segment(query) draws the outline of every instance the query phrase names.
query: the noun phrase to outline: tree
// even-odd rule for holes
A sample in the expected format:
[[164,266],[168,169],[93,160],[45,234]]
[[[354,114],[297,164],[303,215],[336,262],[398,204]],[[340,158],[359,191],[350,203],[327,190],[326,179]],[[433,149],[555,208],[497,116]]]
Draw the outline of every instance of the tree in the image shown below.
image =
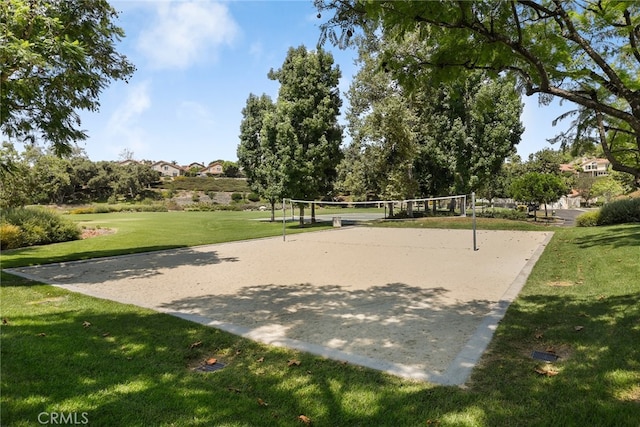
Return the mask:
[[418,51],[426,48],[414,34],[401,41],[372,37],[358,39],[360,70],[354,78],[348,93],[350,104],[347,116],[349,131],[356,146],[375,148],[380,156],[368,167],[375,167],[378,173],[372,174],[377,181],[375,186],[384,198],[412,198],[415,194],[438,196],[454,192],[465,193],[478,189],[490,181],[500,169],[506,157],[513,153],[523,131],[520,121],[522,105],[512,80],[505,78],[489,79],[483,72],[474,72],[466,81],[423,85],[410,92],[398,84],[391,73],[385,71],[381,51]]
[[549,174],[561,175],[560,165],[568,160],[562,152],[553,150],[548,148],[544,149],[531,154],[530,154],[525,166],[525,168],[528,172],[551,173]]
[[[342,156],[340,145],[342,141],[342,130],[337,121],[341,104],[338,86],[341,74],[339,68],[335,66],[332,55],[322,49],[310,51],[303,46],[290,48],[281,69],[269,71],[268,77],[273,80],[277,80],[280,84],[275,110],[264,123],[265,127],[263,131],[268,143],[275,147],[271,151],[277,154],[283,178],[283,192],[291,198],[309,200],[328,196],[332,189],[333,183],[337,175],[336,168]],[[304,207],[300,204],[300,221],[303,221]],[[315,221],[315,205],[312,205],[312,221]]]
[[234,178],[238,177],[239,173],[239,169],[238,165],[234,162],[230,161],[224,161],[223,164],[223,173],[225,177]]
[[593,186],[597,178],[589,174],[580,174],[576,179],[574,188],[585,202],[588,206],[590,204],[590,200],[593,198]]
[[602,197],[605,199],[605,203],[609,203],[613,198],[622,194],[624,190],[621,184],[617,180],[610,176],[597,177],[591,188],[591,193],[592,197]]
[[123,30],[114,24],[118,14],[106,0],[54,0],[50,1],[4,0],[0,4],[0,85],[2,89],[0,97],[0,129],[10,138],[34,141],[41,139],[51,144],[55,154],[70,154],[73,142],[87,138],[86,133],[80,129],[78,110],[96,111],[99,106],[98,97],[112,80],[126,80],[134,71],[134,66],[121,54],[116,51],[116,45],[124,36]]
[[567,192],[567,188],[561,177],[551,174],[546,174],[535,172],[530,172],[513,181],[511,187],[511,194],[514,199],[523,202],[534,205],[534,219],[536,218],[537,204],[545,204],[545,216],[547,216],[547,204],[557,201],[561,197]]
[[401,40],[409,34],[418,33],[427,49],[417,52],[399,52],[391,50],[384,53],[385,67],[407,88],[418,88],[427,80],[449,81],[464,78],[469,70],[481,70],[499,75],[506,73],[515,77],[526,95],[539,95],[540,102],[547,103],[555,97],[572,102],[587,113],[579,123],[596,137],[614,170],[632,174],[640,182],[640,85],[637,77],[640,73],[640,3],[632,1],[594,0],[576,1],[544,0],[451,2],[446,0],[422,2],[408,1],[314,0],[319,11],[334,10],[334,15],[322,25],[322,41],[328,39],[337,44],[346,45],[358,28],[369,34],[381,32],[386,36]]
[[10,208],[23,206],[31,201],[30,174],[30,169],[27,163],[23,161],[13,145],[7,142],[3,142],[0,151],[0,157],[2,160],[0,170],[0,208]]
[[[269,96],[264,94],[259,97],[251,93],[242,111],[243,117],[240,126],[240,143],[237,150],[238,162],[243,169],[251,189],[269,202],[271,206],[271,221],[275,221],[275,203],[283,197],[283,180],[277,153],[277,145],[274,136],[268,135],[265,125],[267,118],[275,109],[275,105]],[[273,129],[274,125],[269,127]]]

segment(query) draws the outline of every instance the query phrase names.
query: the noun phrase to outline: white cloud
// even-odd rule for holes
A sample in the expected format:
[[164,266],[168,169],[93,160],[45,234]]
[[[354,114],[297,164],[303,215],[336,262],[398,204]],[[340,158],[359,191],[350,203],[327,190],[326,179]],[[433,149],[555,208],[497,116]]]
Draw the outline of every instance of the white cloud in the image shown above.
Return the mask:
[[187,68],[197,62],[216,59],[218,48],[222,45],[230,45],[239,33],[239,28],[229,12],[227,6],[219,3],[201,2],[158,2],[156,10],[156,16],[152,18],[148,27],[142,31],[138,40],[138,48],[149,60],[154,67],[161,68]]
[[213,115],[209,109],[205,106],[197,102],[191,101],[182,101],[178,107],[176,114],[179,119],[194,121],[207,125],[214,125],[214,120]]
[[140,126],[139,121],[141,115],[151,107],[151,99],[149,94],[150,88],[150,82],[148,80],[129,87],[124,101],[111,115],[108,121],[107,130],[112,140],[117,140],[118,144],[112,148],[113,154],[120,153],[124,147],[132,151],[137,156],[146,153],[149,146],[147,135],[144,129]]

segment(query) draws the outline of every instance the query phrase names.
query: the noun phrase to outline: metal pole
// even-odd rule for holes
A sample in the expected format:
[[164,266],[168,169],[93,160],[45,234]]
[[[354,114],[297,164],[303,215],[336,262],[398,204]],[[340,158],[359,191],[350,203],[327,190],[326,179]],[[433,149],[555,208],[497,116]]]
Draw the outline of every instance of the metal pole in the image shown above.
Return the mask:
[[473,227],[472,225],[473,231],[473,250],[476,251],[478,250],[477,246],[476,229],[476,220],[475,199],[475,192],[472,192],[471,196],[472,198],[472,221]]
[[282,201],[283,217],[283,241],[286,241],[286,215],[285,200],[284,197]]

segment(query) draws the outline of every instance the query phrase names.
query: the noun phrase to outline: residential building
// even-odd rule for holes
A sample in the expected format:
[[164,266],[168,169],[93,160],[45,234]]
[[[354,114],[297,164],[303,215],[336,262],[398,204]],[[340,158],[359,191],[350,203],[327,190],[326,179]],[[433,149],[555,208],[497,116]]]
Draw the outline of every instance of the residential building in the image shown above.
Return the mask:
[[215,162],[210,163],[206,168],[201,171],[202,173],[216,175],[221,175],[223,172],[223,163],[219,161],[215,161]]
[[151,166],[153,170],[160,172],[161,176],[166,177],[175,177],[184,175],[184,170],[181,166],[167,162],[163,161],[158,161]]
[[590,175],[594,177],[609,175],[610,163],[607,159],[599,158],[590,158],[588,159],[583,159],[579,166],[580,166],[582,173]]

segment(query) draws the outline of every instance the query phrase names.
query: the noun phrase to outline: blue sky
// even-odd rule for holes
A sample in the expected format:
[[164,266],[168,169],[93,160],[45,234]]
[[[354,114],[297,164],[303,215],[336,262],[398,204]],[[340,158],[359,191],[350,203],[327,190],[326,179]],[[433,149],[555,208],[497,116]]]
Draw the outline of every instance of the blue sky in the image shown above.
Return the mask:
[[[318,41],[320,21],[311,0],[281,1],[233,1],[229,2],[152,0],[146,1],[125,1],[111,0],[111,4],[121,13],[118,24],[127,32],[118,49],[136,65],[137,70],[129,83],[115,82],[101,94],[101,110],[96,113],[82,113],[82,128],[88,132],[89,138],[80,144],[92,160],[118,160],[124,149],[132,152],[135,159],[177,161],[180,165],[195,162],[207,163],[219,159],[235,161],[242,110],[250,93],[259,94],[266,93],[276,100],[278,83],[267,79],[268,70],[280,68],[289,47],[303,45],[313,49]],[[522,119],[526,129],[517,152],[525,159],[531,153],[550,145],[544,142],[558,131],[550,125],[560,110],[556,107],[539,108],[535,98],[526,98]],[[353,63],[356,53],[352,50],[342,51],[328,44],[324,48],[332,52],[342,71],[340,90],[345,93],[356,70]]]

